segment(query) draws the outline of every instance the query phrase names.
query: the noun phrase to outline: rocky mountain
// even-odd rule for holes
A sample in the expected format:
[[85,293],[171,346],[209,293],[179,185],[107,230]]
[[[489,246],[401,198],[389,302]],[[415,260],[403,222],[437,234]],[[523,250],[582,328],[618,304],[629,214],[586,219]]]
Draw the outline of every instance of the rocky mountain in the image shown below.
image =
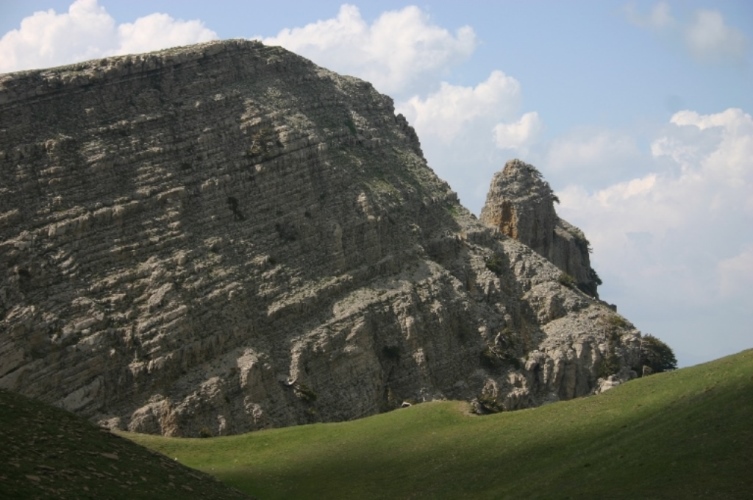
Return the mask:
[[356,78],[337,75],[283,49],[248,41],[223,41],[139,55],[110,58],[58,68],[0,75],[0,386],[55,404],[113,428],[169,435],[230,434],[274,426],[351,419],[393,409],[405,403],[441,398],[472,399],[479,411],[511,410],[594,393],[632,376],[639,363],[640,332],[597,298],[583,237],[554,214],[551,194],[534,168],[514,161],[494,180],[482,223],[460,205],[454,192],[428,167],[415,132],[387,98]]

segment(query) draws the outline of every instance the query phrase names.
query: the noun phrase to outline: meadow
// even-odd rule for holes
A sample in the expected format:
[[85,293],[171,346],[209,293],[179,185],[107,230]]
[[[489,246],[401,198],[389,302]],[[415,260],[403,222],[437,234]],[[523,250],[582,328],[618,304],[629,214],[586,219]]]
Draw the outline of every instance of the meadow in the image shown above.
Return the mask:
[[426,403],[350,422],[326,423],[261,431],[235,436],[200,439],[186,439],[123,433],[130,440],[214,476],[248,494],[264,499],[407,498],[753,498],[753,349],[709,363],[637,379],[600,395],[525,410],[484,416],[470,415],[468,403],[452,401]]

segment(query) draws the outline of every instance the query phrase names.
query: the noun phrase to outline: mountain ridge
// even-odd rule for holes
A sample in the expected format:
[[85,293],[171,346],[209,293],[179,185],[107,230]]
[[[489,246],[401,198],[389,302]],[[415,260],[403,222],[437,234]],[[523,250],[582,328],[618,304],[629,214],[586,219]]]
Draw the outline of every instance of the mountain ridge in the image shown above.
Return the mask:
[[337,75],[281,48],[248,41],[231,40],[94,61],[58,68],[0,75],[0,257],[6,264],[0,283],[0,386],[61,406],[110,427],[166,435],[232,434],[262,428],[355,418],[399,407],[404,402],[447,398],[474,400],[478,411],[510,410],[590,394],[635,376],[640,366],[640,332],[605,304],[562,279],[561,270],[527,246],[476,219],[425,162],[415,130],[394,110],[393,101],[359,79]]

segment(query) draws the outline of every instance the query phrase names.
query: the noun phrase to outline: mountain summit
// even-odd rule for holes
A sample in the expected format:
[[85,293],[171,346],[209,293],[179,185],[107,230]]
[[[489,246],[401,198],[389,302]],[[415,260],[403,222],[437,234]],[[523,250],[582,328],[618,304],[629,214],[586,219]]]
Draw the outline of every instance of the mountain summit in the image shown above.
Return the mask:
[[111,427],[174,436],[223,435],[270,427],[358,418],[414,402],[445,398],[472,400],[478,411],[511,410],[594,393],[635,375],[640,363],[640,332],[597,298],[584,237],[554,215],[549,187],[522,162],[512,162],[494,180],[482,223],[460,205],[454,191],[427,166],[414,130],[369,83],[333,73],[283,49],[255,42],[231,40],[0,76],[0,386],[49,402]]

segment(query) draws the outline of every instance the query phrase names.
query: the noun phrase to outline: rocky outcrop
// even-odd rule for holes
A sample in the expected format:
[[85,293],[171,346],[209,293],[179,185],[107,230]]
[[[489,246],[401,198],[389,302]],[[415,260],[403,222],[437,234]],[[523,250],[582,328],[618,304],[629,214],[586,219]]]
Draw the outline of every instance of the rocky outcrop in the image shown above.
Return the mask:
[[230,434],[273,426],[350,419],[396,408],[403,403],[441,398],[474,399],[481,410],[516,409],[593,393],[609,375],[629,376],[637,361],[640,333],[608,307],[559,279],[562,271],[525,245],[479,223],[426,164],[416,134],[388,99],[366,82],[332,73],[280,48],[244,41],[225,41],[0,77],[0,385],[73,411],[111,427],[169,435]]
[[495,174],[480,217],[482,222],[525,244],[554,264],[565,273],[563,280],[572,281],[584,292],[594,297],[598,297],[597,288],[602,282],[590,264],[590,244],[581,230],[558,217],[554,208],[554,202],[559,202],[548,183],[543,179],[539,171],[533,166],[516,159],[508,162],[502,171]]

